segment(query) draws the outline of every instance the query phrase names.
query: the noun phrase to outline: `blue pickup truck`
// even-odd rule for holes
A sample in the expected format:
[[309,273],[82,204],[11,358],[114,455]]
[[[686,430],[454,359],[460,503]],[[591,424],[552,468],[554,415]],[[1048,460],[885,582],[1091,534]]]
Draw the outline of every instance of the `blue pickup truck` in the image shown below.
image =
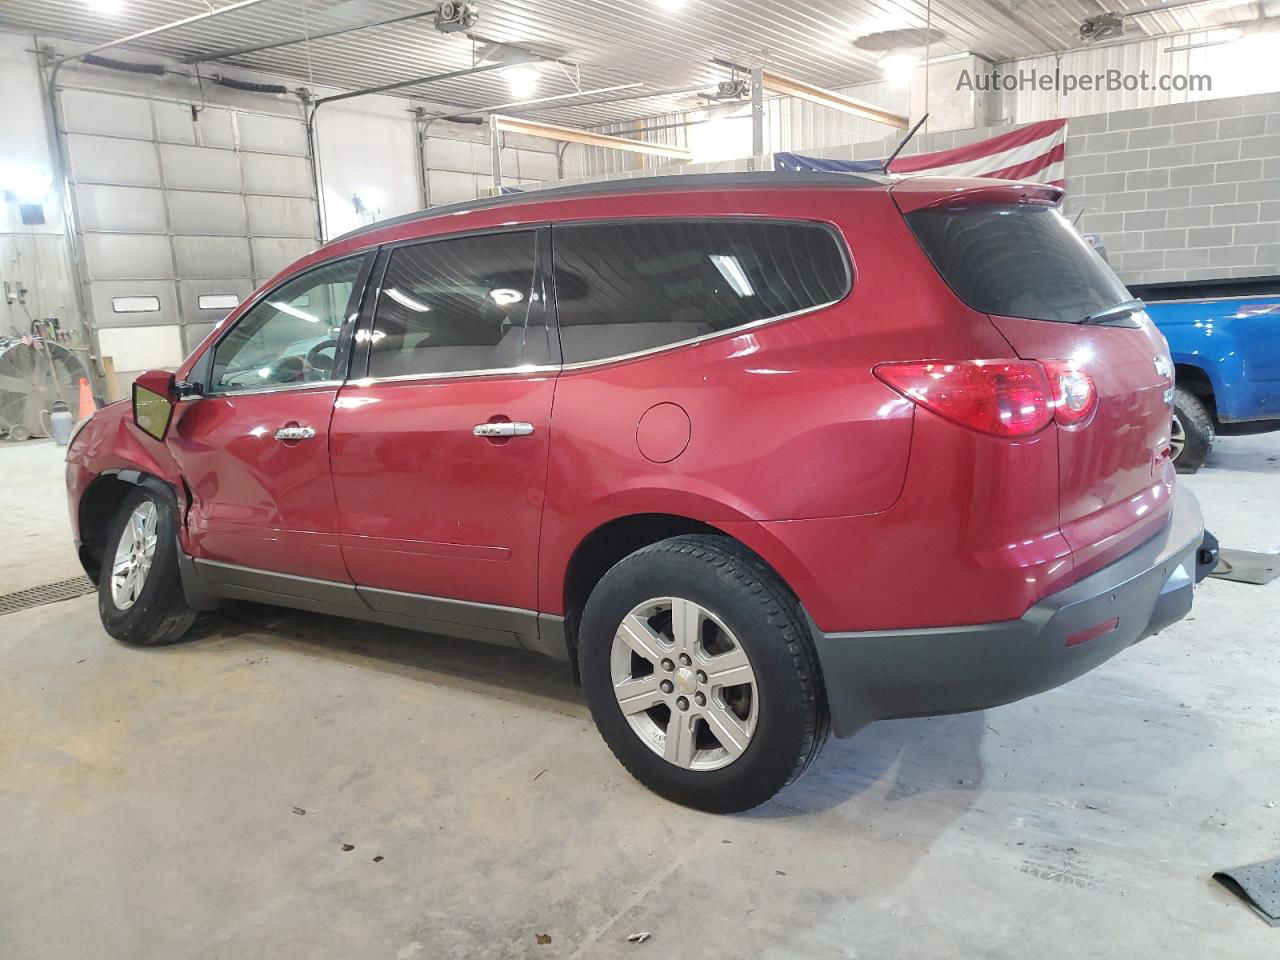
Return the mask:
[[1212,281],[1131,287],[1132,293],[1146,301],[1148,315],[1167,337],[1176,371],[1175,410],[1171,437],[1175,464],[1180,472],[1195,472],[1207,459],[1215,436],[1280,430],[1280,278]]

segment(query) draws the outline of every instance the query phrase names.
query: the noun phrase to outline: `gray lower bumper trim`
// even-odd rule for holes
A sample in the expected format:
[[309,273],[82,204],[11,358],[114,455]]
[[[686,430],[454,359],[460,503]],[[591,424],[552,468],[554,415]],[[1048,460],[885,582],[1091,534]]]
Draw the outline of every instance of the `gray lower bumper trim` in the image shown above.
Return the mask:
[[[1004,704],[1059,685],[1087,672],[1136,642],[1185,616],[1191,609],[1197,551],[1204,533],[1199,503],[1188,489],[1177,490],[1170,523],[1161,533],[1112,564],[1034,605],[1018,620],[943,628],[824,634],[815,629],[815,642],[823,673],[836,734],[845,738],[876,719],[961,712]],[[1067,638],[1115,619],[1115,627],[1102,635],[1070,647]]]

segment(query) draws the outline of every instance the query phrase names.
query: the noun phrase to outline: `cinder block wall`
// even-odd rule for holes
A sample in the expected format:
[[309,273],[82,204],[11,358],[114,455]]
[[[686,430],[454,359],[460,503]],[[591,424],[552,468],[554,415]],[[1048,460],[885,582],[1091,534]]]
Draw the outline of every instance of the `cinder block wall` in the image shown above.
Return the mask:
[[1080,213],[1080,230],[1103,236],[1110,260],[1122,279],[1131,284],[1239,277],[1280,275],[1280,93],[1145,108],[1070,119],[1066,152],[1067,195],[1063,210],[1074,219]]

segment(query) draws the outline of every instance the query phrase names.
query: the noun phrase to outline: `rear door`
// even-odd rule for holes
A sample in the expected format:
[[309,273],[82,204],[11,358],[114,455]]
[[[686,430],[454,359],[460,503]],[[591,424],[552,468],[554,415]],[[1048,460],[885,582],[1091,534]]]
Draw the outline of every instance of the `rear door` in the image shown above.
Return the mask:
[[1173,370],[1164,339],[1142,310],[1092,322],[1090,316],[1131,298],[1124,285],[1052,205],[1034,202],[989,202],[981,190],[967,200],[963,195],[907,212],[908,224],[949,285],[967,305],[986,313],[1020,358],[1068,361],[1089,375],[1097,391],[1097,406],[1091,417],[1079,425],[1058,428],[1061,531],[1073,549],[1078,574],[1083,575],[1119,556],[1156,532],[1167,516],[1174,474],[1169,456]]
[[558,367],[551,352],[544,287],[545,229],[528,228],[437,239],[390,247],[381,260],[368,325],[357,334],[357,367],[368,375],[348,382],[338,396],[331,431],[331,455],[343,555],[352,577],[371,606],[385,612],[474,624],[509,633],[528,627],[526,612],[536,610],[538,540],[546,476],[552,401]]

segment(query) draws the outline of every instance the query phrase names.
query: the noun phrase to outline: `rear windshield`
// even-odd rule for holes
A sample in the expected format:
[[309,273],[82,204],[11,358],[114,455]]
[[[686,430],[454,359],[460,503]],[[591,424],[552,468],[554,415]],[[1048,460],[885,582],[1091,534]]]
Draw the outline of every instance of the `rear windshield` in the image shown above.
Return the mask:
[[1130,299],[1130,294],[1111,269],[1056,209],[1041,205],[1011,204],[925,209],[908,214],[905,218],[920,244],[954,292],[969,306],[984,313],[1060,322],[1079,322],[1093,313]]

